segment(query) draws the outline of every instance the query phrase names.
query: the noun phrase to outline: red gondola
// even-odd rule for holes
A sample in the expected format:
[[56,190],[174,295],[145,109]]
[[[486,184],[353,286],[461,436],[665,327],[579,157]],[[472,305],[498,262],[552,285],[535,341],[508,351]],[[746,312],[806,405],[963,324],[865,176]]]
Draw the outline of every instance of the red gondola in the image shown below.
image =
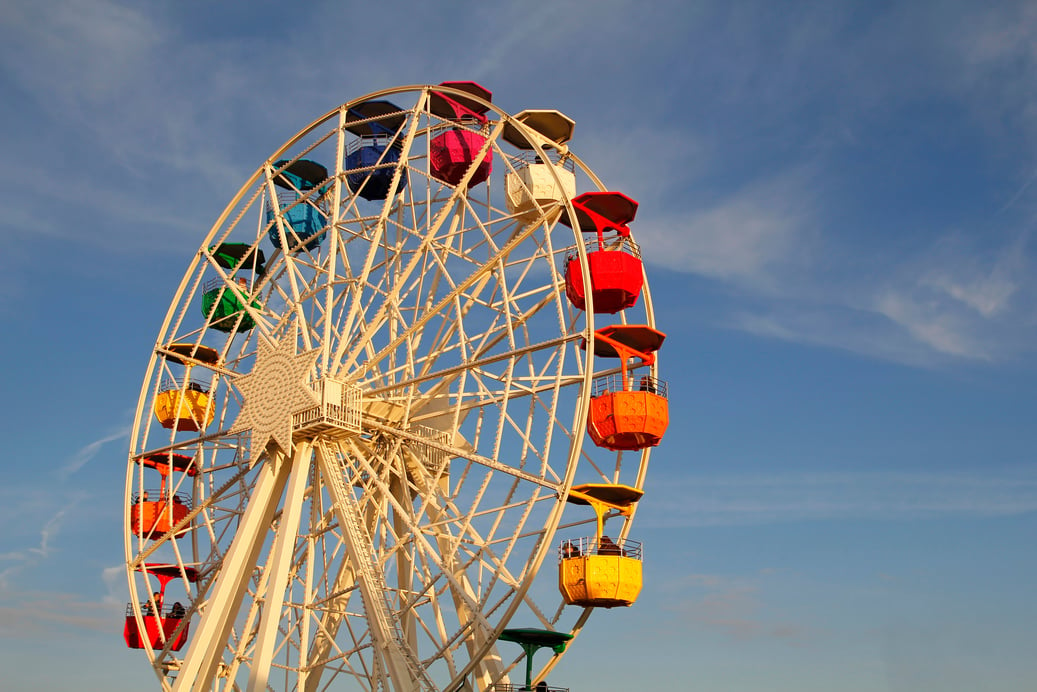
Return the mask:
[[180,650],[186,642],[189,630],[189,622],[186,611],[181,604],[177,603],[167,607],[163,604],[166,586],[170,580],[181,576],[193,584],[197,578],[197,571],[187,566],[182,573],[178,566],[173,564],[146,564],[139,566],[137,570],[157,578],[160,584],[160,590],[151,596],[148,601],[142,604],[140,621],[138,621],[132,602],[127,604],[124,629],[124,641],[129,648],[140,649],[147,647],[160,650],[167,646],[174,651]]
[[[636,304],[644,283],[642,263],[638,246],[631,238],[628,224],[634,219],[638,205],[636,201],[618,192],[587,192],[572,200],[576,220],[582,233],[593,234],[585,243],[586,253],[595,313],[615,313]],[[566,295],[574,306],[581,310],[586,309],[582,269],[579,256],[574,248],[567,256],[565,268]],[[558,220],[563,224],[575,227],[569,213],[566,209]]]

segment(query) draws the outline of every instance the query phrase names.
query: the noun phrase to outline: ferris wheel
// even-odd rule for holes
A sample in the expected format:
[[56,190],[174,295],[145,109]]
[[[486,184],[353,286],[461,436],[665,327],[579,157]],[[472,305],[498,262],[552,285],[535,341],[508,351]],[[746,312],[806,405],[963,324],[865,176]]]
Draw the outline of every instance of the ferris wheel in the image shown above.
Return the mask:
[[[528,110],[512,116],[493,105],[490,92],[470,81],[383,90],[344,104],[304,128],[264,162],[233,198],[197,250],[165,316],[142,387],[131,439],[126,486],[125,549],[130,595],[124,633],[127,646],[144,651],[164,689],[519,690],[545,677],[595,608],[631,605],[641,587],[641,545],[627,537],[653,448],[667,423],[665,383],[658,379],[655,354],[661,344],[637,247],[629,232],[638,204],[611,190],[568,148],[575,123],[555,110]],[[534,674],[533,653],[543,645],[554,652]],[[525,684],[512,683],[525,657]]]

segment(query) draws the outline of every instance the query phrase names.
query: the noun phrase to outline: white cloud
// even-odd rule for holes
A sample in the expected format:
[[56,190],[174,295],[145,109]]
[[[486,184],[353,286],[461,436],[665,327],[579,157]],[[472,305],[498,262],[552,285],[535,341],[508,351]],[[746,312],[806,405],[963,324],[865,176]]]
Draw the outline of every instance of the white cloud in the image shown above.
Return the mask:
[[651,217],[637,224],[637,236],[641,240],[643,253],[648,261],[673,269],[769,290],[778,271],[799,263],[809,251],[807,240],[814,226],[812,204],[806,191],[804,172],[795,171],[750,185],[702,208],[697,208],[685,214],[659,218]]
[[924,251],[893,268],[885,278],[885,285],[876,287],[876,292],[868,306],[900,327],[916,342],[929,348],[936,355],[987,361],[1003,360],[1028,349],[1033,326],[1028,316],[1037,286],[1029,270],[1030,260],[1026,253],[1027,233],[1016,234],[999,243],[954,232],[943,237]]
[[995,475],[940,473],[797,473],[766,475],[715,475],[668,479],[666,485],[650,489],[653,501],[638,513],[639,522],[647,526],[671,527],[766,524],[791,521],[818,521],[848,519],[879,521],[957,516],[980,517],[1009,516],[1037,511],[1037,473],[1031,468],[1013,473],[1001,472]]
[[983,257],[958,236],[952,236],[940,244],[941,247],[952,246],[949,250],[942,250],[936,265],[927,269],[919,279],[919,285],[938,290],[979,314],[983,318],[994,318],[1011,309],[1010,301],[1021,289],[1027,280],[1028,259],[1025,255],[1025,235],[1021,235],[996,251],[993,257]]
[[75,508],[76,502],[71,502],[54,513],[44,524],[39,532],[39,541],[38,545],[15,551],[0,554],[0,561],[14,562],[0,572],[0,588],[6,588],[11,577],[17,573],[42,561],[50,556],[52,543],[59,531],[66,514]]
[[[55,542],[68,517],[73,516],[80,521],[88,519],[96,507],[89,504],[84,508],[80,508],[85,498],[82,489],[70,486],[65,482],[93,459],[105,444],[125,438],[130,431],[126,425],[80,447],[54,473],[59,483],[45,486],[7,487],[0,505],[6,509],[0,512],[0,519],[6,519],[20,528],[21,532],[9,531],[5,536],[6,540],[2,544],[7,550],[0,553],[0,563],[6,563],[0,573],[0,588],[8,588],[16,575],[34,567],[53,557]],[[39,537],[35,544],[24,547],[24,542],[34,535]],[[39,526],[38,533],[33,534],[32,526]]]
[[674,610],[679,616],[683,625],[718,633],[739,641],[773,639],[792,644],[798,643],[813,633],[804,625],[776,620],[761,596],[769,578],[775,570],[765,569],[753,575],[735,577],[716,574],[692,574],[676,581],[661,585],[660,589],[670,593]]
[[92,460],[105,444],[128,437],[130,431],[129,426],[125,426],[86,444],[76,451],[57,472],[59,479],[65,480]]
[[81,595],[61,592],[29,591],[12,591],[0,586],[0,638],[13,638],[20,639],[45,633],[50,637],[66,638],[75,635],[70,629],[85,629],[111,636],[115,624],[125,605],[89,600]]
[[[719,324],[783,340],[833,347],[912,365],[941,366],[962,361],[999,363],[1033,350],[1035,293],[1026,239],[1024,209],[1033,204],[1031,159],[1037,148],[1037,11],[1023,2],[992,8],[959,8],[951,14],[916,5],[874,13],[863,32],[841,11],[805,11],[796,17],[797,31],[754,45],[734,63],[718,67],[717,105],[703,108],[719,121],[703,122],[701,109],[690,108],[681,133],[668,132],[642,154],[615,146],[619,180],[662,192],[644,205],[634,229],[648,263],[709,278],[725,286],[732,300]],[[923,107],[967,124],[998,120],[967,145],[982,157],[998,153],[1007,144],[1025,172],[1014,180],[1000,160],[992,178],[983,170],[952,172],[952,184],[984,188],[1003,175],[1015,186],[982,219],[982,210],[959,223],[925,222],[925,210],[894,198],[869,197],[868,180],[857,180],[856,158],[875,157],[873,136],[883,137],[885,128],[919,129],[912,120]],[[761,28],[760,19],[734,13],[728,19],[752,38]],[[888,206],[918,218],[904,229],[895,215],[871,211]],[[868,222],[852,218],[857,207],[864,209]],[[901,152],[889,151],[885,156],[894,167]],[[1018,137],[1023,129],[1033,135],[1029,146]],[[758,169],[740,170],[745,161],[757,161]],[[922,188],[944,184],[944,180],[915,184]],[[741,111],[726,110],[727,100],[740,105]],[[623,161],[633,168],[624,179]],[[730,38],[722,29],[716,41]]]
[[765,311],[738,311],[722,323],[726,326],[764,337],[843,350],[869,357],[875,357],[910,365],[928,367],[943,364],[944,360],[935,357],[931,348],[919,343],[896,324],[876,312],[837,305],[817,305],[810,303],[795,302],[790,304],[777,304]]
[[149,17],[135,9],[118,3],[92,0],[67,0],[44,6],[36,3],[12,3],[5,14],[5,22],[11,35],[10,47],[34,58],[8,63],[23,80],[44,78],[39,85],[58,101],[67,104],[80,100],[109,104],[112,98],[125,91],[128,84],[140,81],[141,73],[147,70],[155,45],[161,41],[162,33]]
[[955,85],[970,101],[979,120],[990,130],[1003,132],[1007,128],[1018,128],[1025,139],[1014,143],[1037,148],[1037,28],[1037,8],[1030,2],[1010,2],[987,6],[979,6],[960,20],[962,26],[949,36],[949,54],[958,60]]
[[118,604],[120,606],[126,602],[127,583],[126,580],[126,566],[122,564],[112,566],[102,569],[101,579],[105,586],[106,591],[102,601],[108,604]]
[[991,360],[990,349],[969,329],[969,325],[953,313],[943,310],[936,301],[918,301],[909,296],[886,291],[878,297],[875,307],[877,311],[905,329],[911,337],[941,354],[985,360]]
[[993,363],[1009,360],[1031,350],[1035,334],[1032,316],[1037,300],[1037,287],[1027,250],[1028,233],[1009,234],[1005,239],[972,237],[954,231],[907,255],[883,257],[881,248],[853,269],[825,272],[821,266],[806,266],[802,272],[785,272],[770,284],[774,291],[765,307],[739,308],[723,324],[766,337],[837,348],[915,366],[934,367],[964,360]]

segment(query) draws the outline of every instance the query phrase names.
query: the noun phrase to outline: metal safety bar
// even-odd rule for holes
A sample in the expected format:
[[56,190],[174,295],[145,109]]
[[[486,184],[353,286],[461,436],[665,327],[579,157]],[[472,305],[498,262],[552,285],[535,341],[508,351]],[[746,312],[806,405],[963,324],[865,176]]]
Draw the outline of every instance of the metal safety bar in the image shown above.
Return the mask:
[[612,393],[625,391],[636,392],[648,392],[666,398],[668,397],[668,386],[666,381],[649,375],[629,375],[625,384],[622,374],[616,373],[595,378],[592,383],[591,397],[596,397]]
[[603,535],[600,540],[594,536],[562,540],[558,549],[559,560],[590,555],[615,555],[642,560],[642,546],[641,542],[629,539],[619,539],[615,541]]

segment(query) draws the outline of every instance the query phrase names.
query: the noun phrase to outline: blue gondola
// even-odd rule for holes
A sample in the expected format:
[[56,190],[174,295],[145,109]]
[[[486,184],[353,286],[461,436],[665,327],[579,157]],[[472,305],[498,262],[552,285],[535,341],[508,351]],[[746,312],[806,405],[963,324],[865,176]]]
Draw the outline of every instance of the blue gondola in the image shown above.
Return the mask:
[[[300,159],[293,162],[281,160],[274,164],[275,168],[282,169],[274,178],[274,183],[277,188],[277,199],[282,218],[287,225],[286,232],[289,249],[294,251],[302,247],[311,250],[317,247],[327,235],[327,204],[324,198],[329,186],[321,184],[328,179],[328,171],[323,165],[307,159]],[[266,220],[269,227],[268,236],[275,247],[281,247],[281,236],[278,223],[274,223],[276,215],[273,205],[267,205]]]
[[366,101],[348,110],[346,129],[361,138],[350,146],[346,159],[346,168],[357,172],[346,174],[347,185],[351,191],[369,201],[382,200],[403,190],[407,183],[406,171],[401,171],[396,189],[391,191],[392,182],[400,156],[400,145],[399,132],[405,121],[405,115],[399,107],[387,101]]

